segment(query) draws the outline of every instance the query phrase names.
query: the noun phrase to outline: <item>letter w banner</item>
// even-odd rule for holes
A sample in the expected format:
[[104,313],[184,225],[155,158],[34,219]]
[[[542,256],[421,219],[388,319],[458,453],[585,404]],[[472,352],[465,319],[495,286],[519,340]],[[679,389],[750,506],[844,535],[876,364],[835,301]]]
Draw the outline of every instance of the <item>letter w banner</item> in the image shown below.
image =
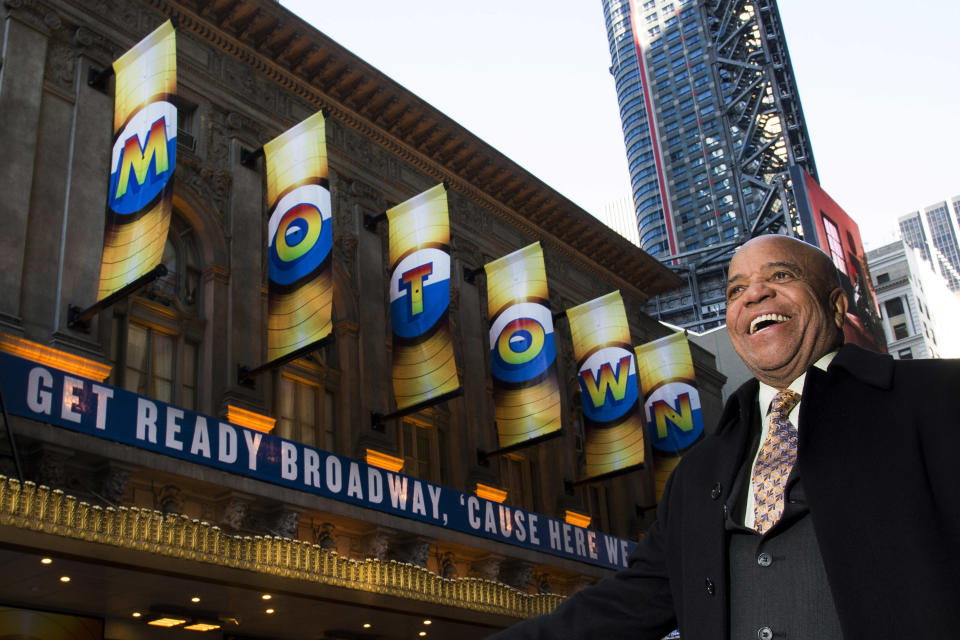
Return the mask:
[[556,348],[553,321],[549,305],[545,267],[541,246],[537,242],[485,265],[488,299],[488,309],[491,322],[489,333],[492,372],[494,387],[495,417],[500,449],[529,443],[560,432],[562,424],[561,401],[556,369]]
[[116,79],[113,144],[104,243],[97,300],[101,300],[153,269],[161,262],[167,237],[172,207],[172,190],[176,156],[177,110],[171,100],[176,91],[176,52],[174,28],[168,20],[113,63]]
[[446,187],[440,184],[386,211],[389,224],[389,258],[391,266],[390,295],[391,320],[393,335],[393,389],[398,410],[427,403],[460,387],[448,317],[450,290],[449,220]]
[[636,364],[625,310],[619,290],[567,310],[578,371],[585,431],[585,480],[598,478],[626,472],[641,467],[645,461],[645,445]]
[[270,209],[268,228],[268,304],[267,361],[271,362],[313,344],[329,335],[332,328],[333,277],[332,272],[332,222],[324,116],[318,112],[264,145],[267,177],[267,198]]
[[667,478],[679,460],[681,454],[702,437],[704,426],[701,407],[689,345],[685,333],[675,333],[635,348],[641,387],[644,391],[644,409],[647,426],[655,456],[654,464],[658,501]]

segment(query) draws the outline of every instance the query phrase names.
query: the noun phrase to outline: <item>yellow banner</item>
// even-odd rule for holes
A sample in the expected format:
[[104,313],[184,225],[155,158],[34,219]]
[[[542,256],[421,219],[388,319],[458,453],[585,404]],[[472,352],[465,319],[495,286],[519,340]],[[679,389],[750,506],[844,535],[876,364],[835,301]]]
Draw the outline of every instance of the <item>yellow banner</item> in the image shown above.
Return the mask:
[[624,306],[619,290],[570,309],[567,311],[578,370],[585,430],[585,480],[624,472],[641,466],[645,461],[645,446],[635,357],[631,347],[631,339]]
[[644,392],[644,411],[652,445],[656,453],[676,455],[690,447],[703,433],[703,418],[688,341],[683,332],[673,334],[635,348],[641,385]]
[[390,296],[391,322],[393,333],[393,383],[395,399],[399,409],[415,406],[458,389],[460,385],[457,373],[452,338],[447,317],[450,299],[449,217],[445,185],[440,184],[386,211],[389,224],[389,258],[391,265]]
[[113,144],[104,242],[97,299],[101,300],[153,269],[161,262],[166,241],[172,207],[172,189],[176,155],[177,111],[170,98],[176,93],[176,56],[175,33],[171,22],[167,21],[113,63],[116,79]]
[[549,302],[545,268],[541,246],[537,242],[485,265],[490,323],[489,338],[494,389],[495,415],[500,447],[505,448],[531,441],[559,432],[562,425],[561,399],[556,370],[556,348],[554,328]]
[[267,196],[270,209],[268,228],[268,299],[267,360],[272,361],[309,346],[330,334],[332,327],[333,279],[331,258],[333,237],[331,200],[329,188],[324,116],[318,112],[264,145],[267,177]]

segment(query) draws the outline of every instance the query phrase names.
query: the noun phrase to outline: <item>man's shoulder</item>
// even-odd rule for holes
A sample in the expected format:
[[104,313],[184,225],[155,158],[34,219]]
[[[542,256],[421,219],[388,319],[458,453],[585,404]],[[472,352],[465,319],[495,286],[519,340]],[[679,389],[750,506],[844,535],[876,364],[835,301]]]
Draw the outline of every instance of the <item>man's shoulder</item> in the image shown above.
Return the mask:
[[830,370],[843,370],[865,383],[887,389],[905,384],[937,382],[956,382],[960,373],[960,359],[937,359],[895,360],[890,355],[869,351],[855,345],[844,345],[831,365]]

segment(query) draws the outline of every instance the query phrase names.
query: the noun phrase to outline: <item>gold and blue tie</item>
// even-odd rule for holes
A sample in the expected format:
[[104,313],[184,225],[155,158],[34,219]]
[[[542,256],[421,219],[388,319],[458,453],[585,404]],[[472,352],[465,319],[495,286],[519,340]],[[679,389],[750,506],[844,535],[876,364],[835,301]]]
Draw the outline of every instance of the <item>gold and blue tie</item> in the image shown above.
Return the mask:
[[783,390],[776,394],[771,404],[770,419],[770,426],[757,458],[752,475],[752,485],[754,493],[754,529],[762,535],[778,522],[783,513],[786,482],[797,459],[798,437],[797,428],[788,419],[790,413],[800,400],[800,395],[790,390]]

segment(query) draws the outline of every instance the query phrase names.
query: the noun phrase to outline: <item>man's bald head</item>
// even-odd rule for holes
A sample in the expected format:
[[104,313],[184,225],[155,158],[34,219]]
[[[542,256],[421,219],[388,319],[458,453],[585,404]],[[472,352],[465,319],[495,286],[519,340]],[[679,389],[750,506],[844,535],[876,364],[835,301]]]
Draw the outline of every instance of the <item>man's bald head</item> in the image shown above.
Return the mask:
[[758,379],[777,388],[785,388],[819,358],[842,344],[842,330],[847,301],[831,259],[816,247],[787,236],[768,235],[751,239],[737,251],[731,262],[728,275],[727,302],[727,327],[735,350]]

